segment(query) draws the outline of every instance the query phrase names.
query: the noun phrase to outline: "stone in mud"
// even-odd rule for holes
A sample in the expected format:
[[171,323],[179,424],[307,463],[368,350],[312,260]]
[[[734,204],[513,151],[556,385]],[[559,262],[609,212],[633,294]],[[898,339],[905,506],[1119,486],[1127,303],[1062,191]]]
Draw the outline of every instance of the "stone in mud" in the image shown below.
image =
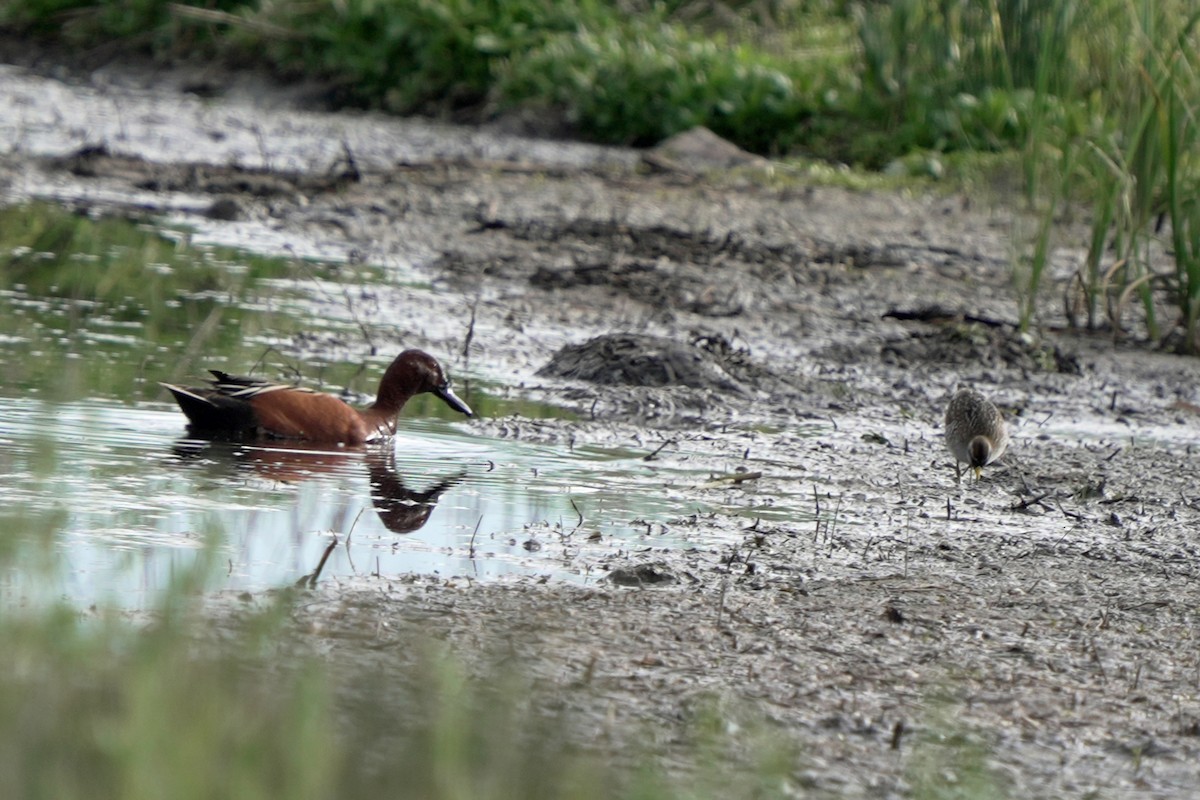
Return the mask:
[[639,334],[621,333],[598,336],[582,344],[564,346],[538,371],[537,375],[588,381],[593,383],[659,387],[676,385],[742,394],[746,391],[725,369],[711,350],[692,344],[684,344],[665,338]]

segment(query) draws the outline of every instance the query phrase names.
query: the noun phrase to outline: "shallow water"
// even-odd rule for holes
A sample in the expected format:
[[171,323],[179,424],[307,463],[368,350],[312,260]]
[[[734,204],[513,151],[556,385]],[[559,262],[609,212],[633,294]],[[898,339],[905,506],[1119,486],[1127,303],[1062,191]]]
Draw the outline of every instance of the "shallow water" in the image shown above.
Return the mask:
[[[209,588],[255,590],[292,584],[315,571],[330,543],[337,541],[319,576],[418,573],[489,578],[519,572],[590,582],[603,554],[633,547],[677,547],[689,543],[663,523],[714,508],[672,487],[702,484],[710,473],[677,447],[671,460],[645,461],[645,452],[539,444],[494,437],[426,395],[407,406],[394,439],[364,448],[309,448],[298,442],[255,445],[187,440],[185,420],[157,381],[185,382],[213,363],[243,372],[265,357],[264,374],[303,368],[308,385],[368,387],[388,358],[367,352],[359,326],[367,301],[349,293],[390,292],[388,304],[428,304],[437,289],[423,284],[399,284],[368,266],[328,268],[317,262],[266,262],[246,254],[173,244],[188,237],[166,230],[166,240],[146,223],[97,222],[36,206],[8,212],[14,251],[38,252],[34,264],[18,259],[6,265],[0,295],[0,480],[5,488],[0,591],[12,602],[39,602],[62,596],[74,604],[154,605],[156,595],[210,560]],[[512,390],[458,374],[460,391],[482,416],[571,417],[568,413]],[[769,514],[742,500],[742,515]],[[95,252],[70,249],[86,242]]]
[[[591,560],[606,549],[682,544],[656,522],[706,509],[663,492],[664,481],[688,477],[685,471],[647,464],[638,453],[583,450],[491,439],[473,434],[470,422],[406,419],[394,440],[360,449],[311,449],[292,444],[260,446],[186,439],[181,414],[168,408],[91,402],[51,404],[38,400],[0,398],[0,441],[5,453],[1,466],[9,508],[22,508],[27,519],[55,518],[56,532],[41,545],[56,568],[46,575],[25,563],[5,576],[4,591],[12,600],[38,600],[62,595],[74,602],[143,606],[197,560],[209,536],[215,537],[217,562],[211,588],[254,590],[291,584],[314,570],[335,534],[338,541],[321,576],[420,572],[485,578],[519,571],[582,581],[596,579],[576,556],[587,547]],[[36,534],[23,534],[29,547],[37,548]]]

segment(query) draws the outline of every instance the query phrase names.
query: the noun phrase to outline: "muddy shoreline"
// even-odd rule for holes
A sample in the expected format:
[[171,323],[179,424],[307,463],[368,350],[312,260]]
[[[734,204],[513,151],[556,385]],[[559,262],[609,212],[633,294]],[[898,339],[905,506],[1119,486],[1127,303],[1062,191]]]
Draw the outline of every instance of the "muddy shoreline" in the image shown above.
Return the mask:
[[[578,711],[579,737],[656,727],[669,758],[673,728],[713,695],[755,709],[797,743],[796,793],[873,797],[907,796],[916,759],[961,736],[980,745],[995,784],[1014,796],[1190,797],[1200,780],[1200,664],[1196,535],[1200,512],[1192,449],[1200,444],[1197,361],[1065,330],[1060,297],[1084,244],[1056,252],[1036,336],[1019,335],[1010,266],[1017,212],[967,196],[889,194],[804,185],[780,165],[710,173],[643,164],[643,154],[363,115],[328,115],[260,101],[272,87],[231,85],[220,99],[203,101],[181,91],[188,70],[166,74],[113,65],[64,80],[9,66],[0,90],[16,113],[5,127],[0,182],[7,202],[42,197],[102,211],[163,214],[219,237],[223,225],[268,232],[297,252],[371,260],[438,287],[427,306],[381,307],[389,340],[458,353],[470,324],[471,350],[453,366],[514,393],[572,409],[578,420],[484,419],[478,435],[641,447],[665,463],[685,457],[718,479],[669,488],[758,504],[812,497],[811,512],[792,521],[748,523],[743,516],[695,515],[670,522],[675,532],[703,531],[705,546],[669,550],[648,539],[606,551],[585,587],[531,579],[479,582],[413,575],[324,583],[297,608],[297,642],[338,664],[396,669],[395,651],[416,635],[446,641],[467,661],[509,646],[545,696]],[[562,346],[613,333],[659,337],[691,352],[703,367],[692,384],[632,385],[539,375]],[[957,484],[939,432],[944,401],[960,381],[983,389],[1013,416],[1012,453],[980,483]],[[651,563],[677,579],[667,585],[618,586],[598,576]],[[305,340],[295,350],[342,349],[348,343]],[[936,306],[950,313],[925,320],[897,318]],[[720,481],[740,469],[762,477]]]

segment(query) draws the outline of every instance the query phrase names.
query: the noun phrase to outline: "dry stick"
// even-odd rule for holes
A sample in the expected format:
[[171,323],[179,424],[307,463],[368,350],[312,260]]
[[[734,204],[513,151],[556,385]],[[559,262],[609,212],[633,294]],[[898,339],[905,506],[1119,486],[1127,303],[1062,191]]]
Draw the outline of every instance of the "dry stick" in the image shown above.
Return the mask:
[[677,444],[677,440],[673,439],[667,439],[660,446],[651,453],[643,457],[644,461],[654,460],[661,451],[668,446]]
[[282,368],[292,374],[293,381],[298,381],[301,376],[300,370],[295,365],[291,363],[287,355],[273,346],[268,344],[264,349],[259,357],[250,367],[250,374],[253,375],[265,364],[268,356],[273,353],[277,355],[284,362]]
[[704,485],[709,486],[714,486],[723,483],[732,483],[736,484],[747,481],[756,480],[764,476],[762,471],[755,471],[754,472],[732,473],[713,478]]
[[817,488],[815,484],[813,484],[813,491],[815,506],[815,528],[813,541],[816,542],[819,535],[820,527],[820,520],[821,508],[819,496]]
[[[353,182],[357,182],[361,180],[361,171],[359,170],[357,162],[346,138],[342,138],[341,142],[346,169],[345,176],[349,177]],[[332,172],[332,164],[330,170]]]
[[196,327],[185,349],[189,362],[204,346],[204,341],[218,327],[224,312],[223,307],[218,305],[213,308],[199,326]]
[[475,539],[482,521],[482,516],[480,516],[472,534],[469,545],[469,558],[473,560],[475,557]]
[[1059,499],[1055,497],[1055,504],[1063,515],[1069,519],[1072,519],[1081,522],[1085,522],[1088,518],[1084,515],[1079,513],[1066,510]]
[[181,3],[172,3],[167,6],[171,14],[176,17],[204,23],[225,25],[255,32],[269,39],[298,40],[303,39],[303,34],[296,30],[222,11],[188,6]]
[[718,606],[716,622],[716,628],[720,629],[722,625],[722,620],[725,604],[726,595],[728,586],[728,575],[723,579],[722,583]]
[[470,314],[469,322],[462,349],[462,353],[464,360],[464,365],[469,365],[469,349],[473,339],[476,320],[477,306],[480,299],[480,294],[476,294],[474,299],[469,306]]
[[257,144],[262,162],[262,167],[265,171],[270,172],[272,167],[271,165],[270,152],[267,145],[266,138],[260,126],[256,124],[252,124],[249,129],[254,136]]
[[1022,511],[1027,509],[1036,504],[1041,504],[1041,501],[1052,494],[1052,492],[1047,491],[1035,497],[1032,497],[1021,501],[1009,507],[1011,511]]
[[306,586],[309,588],[315,588],[316,584],[323,569],[332,552],[338,544],[338,535],[334,534],[332,540],[326,548],[315,570],[311,575],[302,577],[297,583],[297,586]]
[[356,568],[354,564],[350,548],[350,545],[353,532],[359,520],[366,509],[364,507],[359,511],[354,520],[347,535],[345,543],[345,547],[347,558],[353,572],[357,574]]
[[842,502],[844,495],[839,495],[835,508],[832,523],[832,529],[829,533],[831,538],[836,532]]

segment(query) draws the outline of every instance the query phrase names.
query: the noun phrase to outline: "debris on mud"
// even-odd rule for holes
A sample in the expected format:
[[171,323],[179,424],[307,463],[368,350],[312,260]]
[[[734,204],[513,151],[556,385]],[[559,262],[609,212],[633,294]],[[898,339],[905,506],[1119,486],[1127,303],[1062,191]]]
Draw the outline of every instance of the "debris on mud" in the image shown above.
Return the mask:
[[745,304],[736,286],[719,285],[693,269],[675,268],[660,262],[633,260],[606,259],[583,263],[567,268],[540,267],[530,279],[531,285],[543,289],[567,289],[579,286],[607,286],[654,306],[695,313],[707,317],[736,317],[744,312]]
[[885,316],[902,320],[928,321],[936,325],[932,329],[914,330],[904,339],[889,341],[882,345],[880,355],[884,363],[904,367],[932,364],[955,366],[971,365],[1017,369],[1028,373],[1047,372],[1074,375],[1083,374],[1078,356],[1055,343],[1019,331],[1013,324],[955,313],[939,306],[916,311],[890,311]]
[[664,564],[641,564],[613,569],[607,576],[607,580],[615,585],[636,587],[665,586],[676,584],[680,581],[673,572]]

